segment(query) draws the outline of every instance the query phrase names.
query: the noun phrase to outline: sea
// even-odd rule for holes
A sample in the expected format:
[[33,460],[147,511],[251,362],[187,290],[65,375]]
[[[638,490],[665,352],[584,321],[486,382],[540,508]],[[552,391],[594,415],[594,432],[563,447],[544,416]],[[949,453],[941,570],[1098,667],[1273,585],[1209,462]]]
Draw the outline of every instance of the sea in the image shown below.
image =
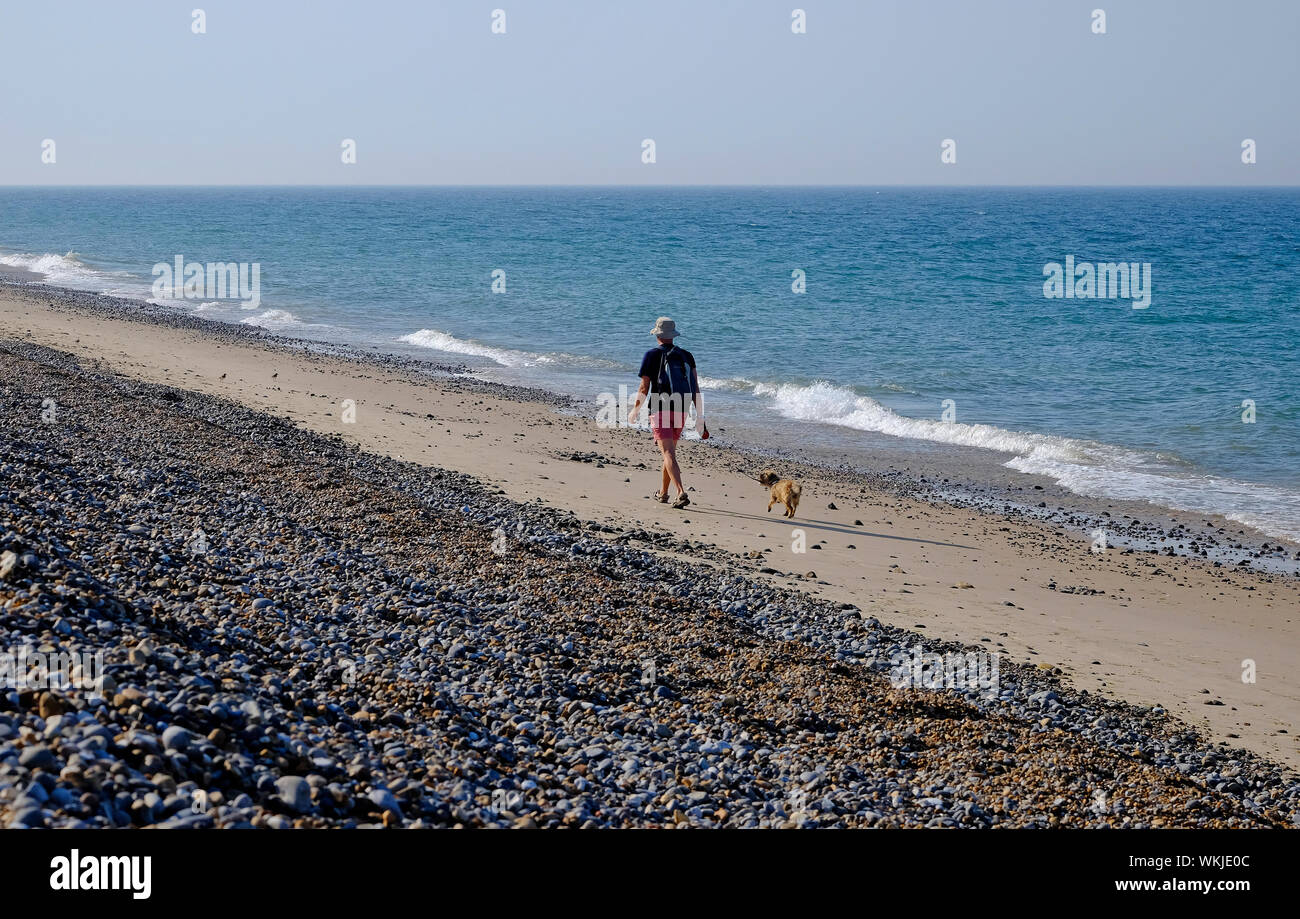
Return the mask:
[[[673,317],[700,370],[709,427],[794,455],[807,445],[850,466],[944,455],[978,456],[1001,476],[1046,476],[1068,493],[1222,516],[1279,539],[1300,542],[1300,189],[1156,188],[489,187],[0,188],[0,267],[37,272],[46,283],[159,303],[173,310],[297,337],[466,365],[489,379],[550,389],[592,406],[637,384],[635,373],[657,316]],[[168,285],[180,264],[239,263],[257,283],[257,300],[233,290]]]

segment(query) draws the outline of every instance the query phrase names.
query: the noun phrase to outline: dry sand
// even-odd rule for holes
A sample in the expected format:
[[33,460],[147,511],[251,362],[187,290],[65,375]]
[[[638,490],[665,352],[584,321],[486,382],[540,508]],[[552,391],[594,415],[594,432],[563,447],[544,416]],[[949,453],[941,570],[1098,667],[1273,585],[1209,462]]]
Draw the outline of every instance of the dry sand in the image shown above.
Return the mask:
[[[232,341],[220,334],[90,314],[19,292],[0,293],[0,338],[34,342],[77,355],[127,376],[221,396],[390,456],[473,474],[519,500],[545,502],[618,527],[673,533],[735,555],[750,569],[774,568],[780,581],[826,598],[855,604],[887,623],[998,650],[1010,658],[1062,669],[1076,687],[1166,709],[1218,740],[1300,768],[1296,730],[1300,685],[1291,669],[1300,659],[1300,581],[1210,565],[1202,560],[1111,551],[1095,556],[1086,542],[1053,527],[970,510],[897,498],[836,474],[802,473],[803,503],[794,523],[764,512],[767,491],[740,473],[760,463],[716,439],[688,442],[679,450],[693,505],[682,513],[649,500],[658,483],[657,451],[647,432],[602,429],[589,419],[560,413],[542,402],[509,399],[483,387],[252,341]],[[793,553],[794,529],[803,530],[810,552]],[[342,422],[342,402],[355,401],[355,423]],[[1242,682],[1243,661],[1255,661],[1256,682]],[[35,410],[58,393],[31,393]],[[701,552],[701,564],[717,564],[718,552]],[[574,453],[598,456],[592,463],[565,458]],[[726,428],[726,420],[711,415],[711,428]]]

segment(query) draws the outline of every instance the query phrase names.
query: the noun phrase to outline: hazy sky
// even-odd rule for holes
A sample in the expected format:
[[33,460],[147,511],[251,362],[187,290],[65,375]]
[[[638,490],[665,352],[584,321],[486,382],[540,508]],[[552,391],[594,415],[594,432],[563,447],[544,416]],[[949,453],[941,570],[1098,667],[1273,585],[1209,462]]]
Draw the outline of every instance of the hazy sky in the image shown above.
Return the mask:
[[[71,184],[1300,184],[1300,2],[1296,0],[611,0],[190,0],[36,1],[7,3],[0,19],[0,184]],[[1257,165],[1241,164],[1244,138],[1257,141]],[[341,163],[342,139],[356,139],[357,163]],[[956,140],[957,163],[939,162],[943,139]],[[1107,34],[1092,33],[1092,9],[1105,9]],[[793,34],[791,11],[806,10],[807,34]],[[206,34],[193,34],[191,10],[206,12]],[[644,138],[655,140],[657,163],[642,164]],[[506,34],[490,31],[495,8],[506,12]],[[42,141],[55,140],[55,164],[41,163]]]

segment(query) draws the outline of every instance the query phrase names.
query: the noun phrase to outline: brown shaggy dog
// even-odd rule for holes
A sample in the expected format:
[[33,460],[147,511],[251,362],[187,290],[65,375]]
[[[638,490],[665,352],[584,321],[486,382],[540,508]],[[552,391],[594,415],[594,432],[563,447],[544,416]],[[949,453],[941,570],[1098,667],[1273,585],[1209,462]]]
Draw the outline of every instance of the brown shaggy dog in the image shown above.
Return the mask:
[[791,479],[780,479],[776,472],[770,469],[766,469],[760,475],[757,480],[760,484],[771,487],[769,503],[767,509],[770,513],[772,505],[778,502],[782,503],[786,509],[782,516],[793,518],[799,503],[801,492],[801,487]]

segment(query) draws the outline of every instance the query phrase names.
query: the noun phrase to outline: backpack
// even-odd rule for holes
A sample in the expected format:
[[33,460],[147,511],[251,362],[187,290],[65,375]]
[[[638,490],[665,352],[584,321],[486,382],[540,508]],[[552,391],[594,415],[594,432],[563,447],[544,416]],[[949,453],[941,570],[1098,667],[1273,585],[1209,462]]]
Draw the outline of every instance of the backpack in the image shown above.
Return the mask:
[[675,346],[670,345],[662,354],[656,389],[660,398],[661,411],[667,410],[685,413],[695,390],[694,383],[690,368]]

